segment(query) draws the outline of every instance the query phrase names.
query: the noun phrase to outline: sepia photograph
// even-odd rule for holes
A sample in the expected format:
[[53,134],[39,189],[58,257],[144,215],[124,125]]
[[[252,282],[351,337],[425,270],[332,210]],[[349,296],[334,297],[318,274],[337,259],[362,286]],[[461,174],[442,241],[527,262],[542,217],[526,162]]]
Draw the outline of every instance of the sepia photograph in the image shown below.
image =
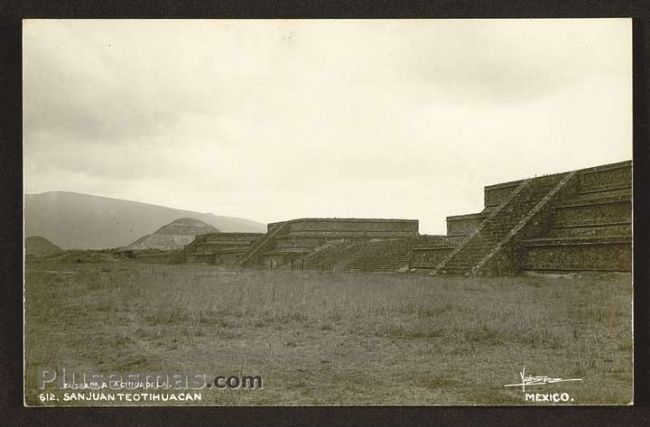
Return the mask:
[[23,375],[25,407],[165,406],[535,406],[632,405],[634,401],[633,279],[632,24],[631,18],[581,19],[26,19],[22,21],[23,169],[24,194]]

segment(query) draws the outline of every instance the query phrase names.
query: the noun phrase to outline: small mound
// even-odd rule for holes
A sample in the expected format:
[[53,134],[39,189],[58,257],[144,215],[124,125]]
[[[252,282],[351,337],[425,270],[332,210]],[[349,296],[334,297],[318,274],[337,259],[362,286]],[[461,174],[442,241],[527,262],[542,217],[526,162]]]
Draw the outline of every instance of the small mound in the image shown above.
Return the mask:
[[27,256],[41,257],[45,257],[57,255],[63,253],[64,251],[54,244],[45,238],[40,236],[28,236],[25,241],[25,252]]
[[57,262],[68,264],[71,263],[75,264],[82,263],[90,263],[88,264],[99,263],[114,262],[119,260],[119,256],[117,254],[106,251],[82,250],[72,250],[67,252],[62,257],[57,258]]

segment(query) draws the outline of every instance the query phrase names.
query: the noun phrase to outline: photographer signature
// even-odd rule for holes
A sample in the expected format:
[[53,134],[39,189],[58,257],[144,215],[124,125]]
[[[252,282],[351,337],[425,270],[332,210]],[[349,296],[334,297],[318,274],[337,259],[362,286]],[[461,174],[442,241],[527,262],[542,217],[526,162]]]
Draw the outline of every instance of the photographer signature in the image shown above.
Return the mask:
[[571,379],[553,378],[546,376],[532,376],[530,375],[526,376],[525,367],[520,373],[521,383],[513,384],[508,384],[504,387],[517,387],[521,386],[522,392],[526,392],[526,386],[531,386],[552,384],[561,382],[578,381],[582,381],[582,379]]

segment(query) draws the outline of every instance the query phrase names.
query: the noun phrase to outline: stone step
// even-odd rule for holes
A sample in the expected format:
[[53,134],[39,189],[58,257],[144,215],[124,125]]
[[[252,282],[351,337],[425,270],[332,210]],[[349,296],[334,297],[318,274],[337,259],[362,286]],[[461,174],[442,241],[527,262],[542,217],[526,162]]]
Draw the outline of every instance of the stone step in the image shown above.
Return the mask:
[[591,236],[569,237],[551,237],[528,239],[523,242],[525,246],[565,246],[582,245],[605,244],[631,243],[632,237],[628,235],[615,235],[613,236]]
[[472,237],[439,269],[446,273],[468,273],[498,245],[522,219],[536,206],[564,179],[566,175],[553,175],[533,179],[519,193],[515,194],[507,206],[503,206],[493,217],[486,216],[481,225],[478,233]]
[[564,203],[578,202],[582,202],[601,201],[622,199],[623,200],[628,200],[632,198],[632,188],[626,188],[624,189],[615,190],[603,192],[597,192],[579,193],[563,200]]

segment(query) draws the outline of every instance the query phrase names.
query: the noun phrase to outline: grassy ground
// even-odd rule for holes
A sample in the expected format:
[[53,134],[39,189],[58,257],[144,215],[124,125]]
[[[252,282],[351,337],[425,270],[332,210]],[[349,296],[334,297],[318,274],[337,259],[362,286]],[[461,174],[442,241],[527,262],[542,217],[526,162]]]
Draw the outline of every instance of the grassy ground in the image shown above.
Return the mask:
[[569,392],[575,404],[628,404],[632,399],[631,277],[627,275],[567,278],[518,277],[504,278],[458,278],[408,274],[330,273],[287,271],[227,271],[209,266],[155,265],[130,262],[57,263],[52,261],[29,261],[26,271],[26,398],[28,403],[39,406],[35,380],[37,366],[96,372],[200,372],[209,375],[262,375],[264,390],[205,390],[202,405],[422,405],[525,404],[522,390],[503,385],[519,382],[519,373],[524,365],[528,374],[580,379],[584,381],[536,387],[535,392]]

